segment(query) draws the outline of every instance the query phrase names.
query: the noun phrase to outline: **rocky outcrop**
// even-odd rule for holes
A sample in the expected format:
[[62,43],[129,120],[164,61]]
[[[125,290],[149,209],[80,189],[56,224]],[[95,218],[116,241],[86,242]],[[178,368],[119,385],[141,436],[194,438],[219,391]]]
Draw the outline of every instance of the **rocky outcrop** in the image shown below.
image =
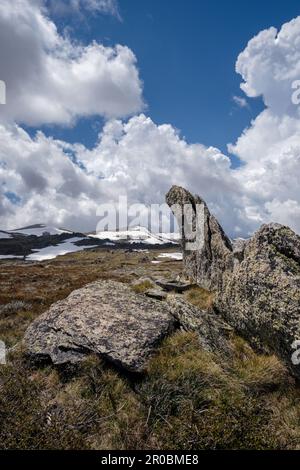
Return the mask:
[[210,212],[205,202],[198,195],[194,196],[184,188],[174,185],[166,195],[166,201],[177,220],[181,236],[181,241],[183,253],[184,274],[193,279],[196,283],[209,290],[218,290],[222,288],[223,277],[224,271],[232,271],[234,263],[233,248],[231,242],[224,232],[217,220]]
[[247,338],[254,345],[262,349],[275,352],[283,359],[294,374],[300,377],[300,367],[292,362],[293,342],[300,339],[300,237],[287,227],[277,224],[271,224],[262,226],[245,245],[241,262],[236,267],[231,275],[227,277],[227,281],[223,289],[218,292],[215,302],[216,307],[227,321],[241,334]]
[[[300,367],[294,357],[295,340],[300,340],[300,237],[289,228],[278,224],[263,225],[250,240],[239,239],[234,242],[230,241],[215,218],[211,215],[204,201],[198,196],[194,196],[184,189],[174,186],[167,195],[166,199],[177,219],[181,230],[185,272],[201,287],[217,290],[213,308],[240,334],[249,340],[251,344],[265,351],[274,352],[282,358],[296,377],[300,378]],[[191,238],[183,229],[183,213],[182,209],[185,204],[192,205],[192,228],[198,230],[203,242],[193,251],[186,248]],[[197,204],[205,215],[197,221]],[[197,237],[193,233],[192,242]]]
[[128,285],[113,281],[97,281],[73,292],[65,299],[54,304],[31,324],[25,333],[24,344],[28,355],[33,359],[50,359],[54,364],[75,363],[81,361],[87,354],[95,353],[128,371],[135,372],[142,372],[145,368],[147,362],[157,344],[174,328],[175,320],[163,303],[134,293]]

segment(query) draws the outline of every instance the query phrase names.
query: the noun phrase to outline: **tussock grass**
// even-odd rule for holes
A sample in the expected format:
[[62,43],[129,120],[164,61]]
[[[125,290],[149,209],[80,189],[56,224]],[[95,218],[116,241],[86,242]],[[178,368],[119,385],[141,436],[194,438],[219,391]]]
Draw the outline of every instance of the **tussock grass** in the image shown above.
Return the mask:
[[200,287],[196,286],[190,289],[184,294],[187,300],[194,305],[200,309],[206,309],[210,307],[211,307],[213,300],[214,294]]
[[269,432],[271,428],[272,411],[268,409],[263,398],[253,397],[251,384],[236,376],[233,368],[226,367],[212,355],[199,349],[196,333],[178,333],[166,340],[158,355],[150,363],[148,380],[141,385],[141,393],[151,412],[151,419],[152,433],[165,449],[187,449],[210,448],[222,449],[243,448],[276,448],[276,439],[273,432]]
[[150,280],[146,280],[139,283],[132,285],[132,290],[137,293],[143,293],[152,288],[153,288],[153,284]]
[[280,360],[276,356],[272,355],[271,356],[256,354],[251,348],[246,341],[239,337],[235,336],[233,339],[233,350],[235,354],[232,366],[232,372],[236,377],[239,380],[253,393],[261,393],[278,389],[280,387],[284,384],[294,383],[293,381],[289,376],[287,370]]
[[59,369],[48,366],[40,369],[30,367],[23,357],[22,351],[15,353],[8,365],[0,368],[0,419],[5,425],[0,428],[0,448],[59,449],[197,449],[256,449],[297,448],[300,444],[300,392],[280,362],[273,356],[259,356],[240,338],[234,338],[235,355],[223,364],[222,357],[201,351],[196,333],[178,331],[163,342],[157,353],[149,362],[148,373],[138,381],[125,376],[95,356],[88,357],[77,368]]

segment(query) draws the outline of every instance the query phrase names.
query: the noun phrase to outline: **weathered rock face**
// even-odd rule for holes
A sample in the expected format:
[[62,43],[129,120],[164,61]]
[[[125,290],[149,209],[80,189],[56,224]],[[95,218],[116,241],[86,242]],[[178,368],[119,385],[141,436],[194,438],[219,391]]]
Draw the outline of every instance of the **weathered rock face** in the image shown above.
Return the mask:
[[291,360],[293,352],[292,343],[300,338],[300,237],[287,227],[277,224],[271,224],[262,226],[245,245],[241,262],[237,265],[232,274],[228,277],[223,289],[218,292],[215,303],[218,309],[229,323],[240,333],[249,339],[251,343],[264,349],[268,349],[280,355],[295,375],[300,376],[300,366],[293,365]]
[[173,315],[184,330],[189,331],[194,331],[198,333],[199,341],[200,344],[203,349],[209,352],[219,352],[222,354],[231,354],[230,337],[233,330],[220,316],[216,315],[213,311],[201,310],[188,302],[180,295],[172,294],[167,297],[167,302]]
[[54,364],[75,363],[81,360],[89,353],[97,353],[109,361],[129,371],[140,372],[144,370],[146,363],[157,344],[173,329],[175,322],[174,318],[163,303],[134,293],[129,286],[115,281],[97,281],[73,292],[67,298],[52,305],[49,310],[36,319],[25,332],[24,343],[28,353],[33,359],[50,358]]
[[223,278],[224,271],[232,271],[234,263],[233,249],[231,242],[222,229],[215,217],[211,215],[205,202],[198,196],[194,196],[184,188],[174,185],[166,195],[166,200],[177,220],[181,235],[181,241],[183,252],[183,259],[185,275],[193,279],[196,283],[209,290],[217,290],[222,288]]

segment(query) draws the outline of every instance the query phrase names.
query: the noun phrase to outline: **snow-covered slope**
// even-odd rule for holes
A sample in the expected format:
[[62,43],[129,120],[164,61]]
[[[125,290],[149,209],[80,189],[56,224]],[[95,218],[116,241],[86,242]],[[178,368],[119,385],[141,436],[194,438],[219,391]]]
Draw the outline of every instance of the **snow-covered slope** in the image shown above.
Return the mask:
[[102,240],[108,240],[111,242],[126,242],[131,244],[140,243],[151,245],[162,245],[168,243],[178,243],[179,237],[179,233],[152,233],[144,227],[138,226],[131,229],[120,231],[107,231],[99,232],[96,234],[91,234],[88,236]]
[[54,258],[59,255],[79,251],[99,245],[99,242],[93,243],[93,239],[83,234],[78,233],[43,224],[37,224],[30,226],[8,231],[0,231],[0,259],[24,259],[34,261],[40,261]]
[[172,259],[176,261],[182,261],[183,257],[183,256],[182,252],[174,252],[170,253],[160,253],[162,254],[158,255],[158,258],[167,258]]
[[80,238],[76,237],[69,239],[58,245],[54,246],[49,246],[45,248],[38,250],[33,250],[35,253],[28,255],[26,259],[30,261],[42,261],[56,258],[58,256],[83,250],[87,248],[92,248],[98,245],[90,246],[82,246],[75,245],[75,242],[83,240]]

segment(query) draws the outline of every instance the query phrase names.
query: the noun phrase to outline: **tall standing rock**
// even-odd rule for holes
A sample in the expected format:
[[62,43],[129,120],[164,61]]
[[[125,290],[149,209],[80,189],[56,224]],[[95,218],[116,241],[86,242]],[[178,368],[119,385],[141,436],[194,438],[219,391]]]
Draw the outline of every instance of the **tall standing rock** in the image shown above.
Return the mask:
[[185,275],[191,278],[199,285],[209,290],[218,290],[222,288],[224,273],[233,269],[234,261],[232,244],[215,217],[211,214],[205,202],[198,195],[194,196],[188,191],[181,187],[177,186],[172,186],[166,196],[166,201],[177,220],[181,236],[181,241],[183,253],[183,259]]

